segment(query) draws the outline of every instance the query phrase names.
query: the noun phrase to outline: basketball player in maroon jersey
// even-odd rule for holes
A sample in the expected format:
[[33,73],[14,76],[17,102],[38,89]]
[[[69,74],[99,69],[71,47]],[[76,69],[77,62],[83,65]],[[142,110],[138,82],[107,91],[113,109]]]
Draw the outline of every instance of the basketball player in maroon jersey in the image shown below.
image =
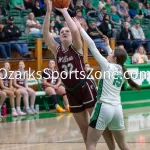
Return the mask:
[[[25,69],[25,65],[23,61],[20,61],[19,64],[19,69],[15,71],[14,76],[14,80],[13,84],[16,89],[20,92],[23,97],[24,104],[25,106],[25,110],[24,108],[25,113],[29,115],[36,114],[37,114],[36,109],[35,111],[34,107],[36,96],[35,92],[32,88],[28,87],[27,78],[28,80],[28,74],[29,73],[25,72],[24,67]],[[30,98],[30,108],[29,105],[29,96]]]
[[[54,39],[49,31],[49,25],[50,15],[52,8],[52,3],[48,0],[47,3],[47,11],[45,19],[43,28],[43,32],[44,38],[49,48],[55,56],[60,73],[65,72],[63,75],[62,80],[66,88],[66,91],[68,98],[70,106],[70,111],[72,112],[75,119],[79,127],[83,137],[85,143],[86,143],[87,137],[87,133],[89,122],[89,115],[91,115],[94,106],[96,102],[97,91],[92,81],[88,79],[84,78],[85,79],[80,79],[82,78],[80,73],[83,72],[85,76],[86,74],[84,70],[83,56],[82,43],[79,31],[74,22],[69,15],[66,8],[62,9],[58,9],[63,15],[67,23],[68,27],[65,27],[61,29],[60,34],[61,45],[58,44]],[[111,132],[107,129],[103,134],[106,142],[110,150],[114,150],[115,146],[113,138]],[[65,74],[69,74],[65,80]],[[73,74],[76,70],[77,73]],[[71,80],[70,77],[70,73],[71,75]]]
[[4,102],[6,98],[6,93],[3,91],[2,90],[0,87],[0,121],[1,121],[3,117],[1,115],[1,109]]
[[[20,115],[21,116],[26,115],[25,113],[21,111],[20,106],[21,96],[20,92],[15,89],[12,85],[12,79],[9,78],[13,78],[13,75],[12,77],[9,71],[10,71],[10,64],[7,62],[5,62],[3,68],[3,70],[1,70],[0,75],[0,87],[2,90],[3,91],[6,93],[9,98],[11,107],[12,109],[12,116],[16,116]],[[17,111],[15,108],[15,103],[14,101],[16,95],[16,101]]]
[[[55,68],[55,61],[51,59],[49,62],[48,67],[49,68],[45,68],[42,74],[42,79],[43,77],[42,82],[43,88],[47,95],[51,96],[51,98],[53,101],[57,112],[58,112],[62,113],[68,111],[66,112],[70,112],[70,108],[68,103],[68,99],[66,95],[66,92],[64,86],[62,86],[62,82],[60,76],[59,78],[59,73]],[[65,104],[65,111],[58,103],[56,94],[60,95],[61,97],[62,95],[64,106]]]

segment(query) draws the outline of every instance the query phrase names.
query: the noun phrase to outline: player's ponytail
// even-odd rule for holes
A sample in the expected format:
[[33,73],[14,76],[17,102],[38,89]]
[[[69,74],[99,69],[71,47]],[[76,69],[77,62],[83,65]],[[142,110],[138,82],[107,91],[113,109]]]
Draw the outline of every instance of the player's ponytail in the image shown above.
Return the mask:
[[114,56],[116,57],[117,63],[118,64],[122,66],[124,76],[126,79],[131,88],[135,90],[140,90],[140,86],[132,80],[125,67],[124,68],[124,64],[127,58],[127,54],[126,51],[123,50],[119,48],[116,48],[114,52]]

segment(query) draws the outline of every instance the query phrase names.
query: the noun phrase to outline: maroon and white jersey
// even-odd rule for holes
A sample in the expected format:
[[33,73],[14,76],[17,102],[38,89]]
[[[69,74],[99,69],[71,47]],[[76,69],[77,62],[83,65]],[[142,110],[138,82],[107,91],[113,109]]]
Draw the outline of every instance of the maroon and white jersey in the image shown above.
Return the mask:
[[[56,57],[57,63],[61,77],[62,81],[68,88],[72,88],[76,86],[80,81],[84,79],[86,74],[84,69],[83,56],[74,49],[72,45],[70,45],[64,52],[62,48],[60,45],[57,49],[57,52]],[[68,77],[67,75],[66,73],[68,73]]]
[[[59,77],[59,73],[56,69],[54,70],[53,71],[48,68],[45,68],[42,74],[42,78],[46,79],[48,83],[55,85],[57,84]],[[47,86],[43,85],[44,90]]]
[[10,85],[10,78],[9,80],[10,76],[10,73],[8,72],[6,73],[5,71],[1,71],[2,75],[3,75],[3,79],[2,80],[3,84],[5,87],[9,87]]
[[[25,72],[22,72],[18,70],[16,71],[16,74],[18,74],[18,75],[16,75],[16,81],[18,85],[25,87],[25,83],[26,83],[26,75],[25,75]],[[19,74],[18,74],[19,73]]]

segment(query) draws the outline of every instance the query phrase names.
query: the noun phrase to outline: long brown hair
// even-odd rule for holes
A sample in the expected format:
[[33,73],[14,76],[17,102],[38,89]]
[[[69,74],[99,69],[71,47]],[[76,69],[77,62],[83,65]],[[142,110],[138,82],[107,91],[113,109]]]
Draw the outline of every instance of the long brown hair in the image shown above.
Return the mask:
[[119,48],[116,48],[114,52],[114,57],[116,57],[117,61],[116,59],[117,63],[117,64],[121,65],[123,70],[123,74],[124,74],[126,78],[128,83],[132,89],[136,90],[140,90],[140,86],[132,80],[125,67],[124,68],[124,64],[127,58],[127,52]]

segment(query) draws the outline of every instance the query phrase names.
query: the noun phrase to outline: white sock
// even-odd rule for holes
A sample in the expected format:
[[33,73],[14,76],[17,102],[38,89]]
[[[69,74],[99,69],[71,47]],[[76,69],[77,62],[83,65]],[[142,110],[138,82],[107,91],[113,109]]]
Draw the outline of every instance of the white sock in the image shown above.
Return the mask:
[[28,107],[30,106],[26,107],[26,110],[31,108]]
[[14,108],[12,108],[12,111],[16,111],[16,109]]
[[66,107],[70,106],[68,105],[70,104],[66,105]]
[[20,107],[17,107],[17,111],[21,111]]
[[31,109],[34,109],[34,106],[30,106]]

